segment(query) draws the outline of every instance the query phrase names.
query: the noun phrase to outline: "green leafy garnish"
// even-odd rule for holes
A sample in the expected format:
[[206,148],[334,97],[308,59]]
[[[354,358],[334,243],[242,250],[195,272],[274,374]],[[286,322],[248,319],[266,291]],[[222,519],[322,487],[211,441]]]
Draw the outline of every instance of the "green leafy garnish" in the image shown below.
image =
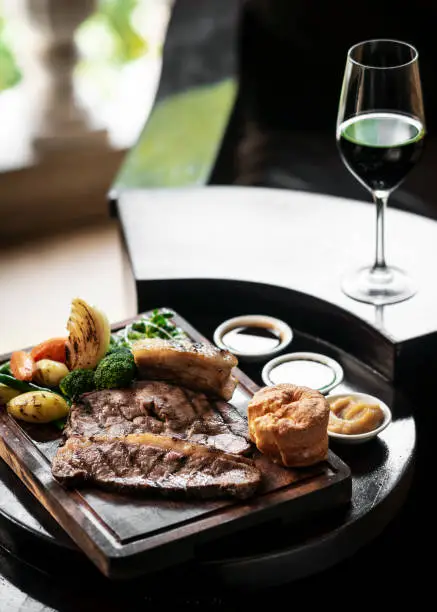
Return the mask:
[[162,311],[155,309],[149,317],[143,317],[122,329],[111,336],[110,346],[108,353],[112,352],[117,348],[123,347],[130,348],[134,342],[147,338],[152,338],[175,339],[186,338],[186,335],[181,328],[177,327],[172,321],[174,313],[170,311]]

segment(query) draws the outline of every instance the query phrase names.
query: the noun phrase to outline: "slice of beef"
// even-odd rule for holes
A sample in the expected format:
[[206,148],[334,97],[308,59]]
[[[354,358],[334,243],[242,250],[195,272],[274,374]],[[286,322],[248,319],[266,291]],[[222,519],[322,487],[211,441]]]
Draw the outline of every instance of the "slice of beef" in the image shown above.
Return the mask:
[[228,351],[216,347],[211,344],[194,343],[189,340],[168,340],[157,338],[151,338],[135,342],[132,349],[141,379],[165,380],[227,400],[231,398],[237,384],[237,380],[232,374],[232,370],[238,363],[237,358]]
[[243,500],[254,494],[261,480],[261,474],[252,461],[247,458],[218,451],[200,444],[193,444],[176,438],[148,433],[134,434],[119,438],[70,438],[57,452],[52,463],[52,473],[59,481],[68,486],[73,486],[89,483],[103,488],[129,492],[155,492],[165,495],[202,498],[236,497]]
[[118,437],[130,434],[148,432],[156,434],[170,435],[196,443],[201,443],[229,453],[240,454],[248,451],[251,447],[248,435],[247,423],[235,408],[222,401],[214,401],[203,394],[163,382],[155,381],[138,382],[130,389],[96,391],[82,396],[79,401],[73,404],[65,432],[66,437],[76,436],[83,437],[99,436]]

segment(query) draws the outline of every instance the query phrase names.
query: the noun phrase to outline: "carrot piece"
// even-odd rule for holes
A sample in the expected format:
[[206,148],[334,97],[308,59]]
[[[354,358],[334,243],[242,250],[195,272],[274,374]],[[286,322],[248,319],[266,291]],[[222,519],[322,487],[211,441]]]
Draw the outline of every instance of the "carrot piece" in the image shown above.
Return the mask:
[[36,346],[32,349],[30,354],[35,362],[44,359],[49,359],[60,362],[65,363],[66,357],[65,349],[67,338],[65,337],[55,337],[57,338],[52,338],[45,341]]
[[33,359],[30,354],[23,351],[16,351],[12,353],[10,363],[10,368],[13,375],[17,380],[26,381],[31,381],[33,375],[35,364]]

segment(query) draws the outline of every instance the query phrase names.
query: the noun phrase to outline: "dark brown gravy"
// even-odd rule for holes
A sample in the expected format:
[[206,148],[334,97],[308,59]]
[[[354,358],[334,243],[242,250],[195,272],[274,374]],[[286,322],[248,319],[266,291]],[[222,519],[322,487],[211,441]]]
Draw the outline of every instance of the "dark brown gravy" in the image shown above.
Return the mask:
[[236,352],[246,354],[261,354],[269,352],[278,346],[281,342],[280,332],[272,328],[257,326],[242,326],[236,327],[230,330],[223,335],[222,340],[231,352]]

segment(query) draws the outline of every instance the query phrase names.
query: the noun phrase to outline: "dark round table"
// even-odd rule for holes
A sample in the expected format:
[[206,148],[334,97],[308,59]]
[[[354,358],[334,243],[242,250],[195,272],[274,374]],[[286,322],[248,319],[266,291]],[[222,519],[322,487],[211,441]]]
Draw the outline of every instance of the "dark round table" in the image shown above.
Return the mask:
[[[393,386],[358,360],[332,345],[296,331],[292,350],[308,350],[322,352],[339,360],[345,370],[345,379],[337,391],[363,391],[379,396],[393,408],[393,423],[378,439],[359,447],[332,444],[331,447],[352,469],[352,501],[350,506],[322,514],[294,526],[270,524],[209,544],[207,548],[199,549],[196,561],[190,565],[127,584],[136,592],[141,588],[154,600],[169,575],[183,577],[182,584],[188,598],[199,592],[198,584],[191,584],[191,596],[187,575],[201,575],[204,583],[227,590],[232,587],[240,589],[270,588],[323,571],[350,556],[378,535],[393,518],[403,503],[411,482],[416,440],[416,431],[411,406],[403,394],[395,391]],[[3,545],[18,558],[53,578],[63,579],[65,570],[72,572],[90,587],[90,579],[100,589],[109,582],[100,576],[35,499],[3,462],[0,467],[0,538]],[[244,368],[258,383],[261,364],[251,364]],[[114,597],[128,586],[123,584],[118,590],[113,582],[110,587]],[[208,332],[213,322],[209,317],[204,320],[203,331]],[[234,294],[234,283],[229,280],[227,296]],[[196,287],[196,291],[201,290],[201,282]]]
[[[314,599],[340,581],[344,596],[356,593],[357,577],[371,574],[376,579],[389,569],[399,583],[408,579],[410,585],[419,585],[430,569],[410,560],[419,558],[433,512],[427,501],[432,473],[427,455],[436,418],[426,407],[432,396],[432,387],[415,379],[412,385],[403,385],[399,378],[405,370],[400,354],[411,341],[420,323],[405,320],[404,339],[394,337],[400,314],[385,318],[393,328],[388,330],[370,322],[371,316],[364,317],[332,299],[287,287],[290,269],[275,270],[274,277],[283,276],[282,286],[261,279],[248,282],[215,278],[182,278],[177,272],[171,280],[163,276],[163,260],[147,258],[149,245],[140,250],[135,242],[143,214],[149,221],[155,212],[149,194],[144,195],[143,213],[136,193],[134,203],[126,199],[120,201],[120,217],[136,279],[140,312],[154,306],[171,306],[209,338],[218,322],[232,315],[259,311],[286,319],[296,331],[293,350],[315,350],[338,358],[345,370],[344,389],[365,391],[380,397],[392,407],[394,422],[377,440],[359,447],[331,446],[351,468],[353,479],[352,505],[289,527],[272,524],[198,550],[196,562],[139,580],[122,583],[111,582],[101,576],[65,536],[4,464],[0,469],[0,539],[8,553],[1,553],[0,566],[3,577],[0,587],[8,598],[30,597],[56,609],[90,609],[98,599],[100,606],[113,610],[150,604],[187,604],[226,608],[265,603],[291,593],[302,595],[311,589]],[[342,257],[335,248],[326,253],[321,243],[311,254],[307,269],[313,272],[314,261],[318,259],[323,292],[333,280],[324,278],[328,270],[337,270]],[[261,190],[271,222],[275,196],[279,201],[283,218],[287,201],[294,210],[296,194]],[[192,251],[179,251],[176,270],[190,268],[196,248],[206,243],[197,230],[192,236]],[[227,203],[233,198],[234,219],[242,224],[248,208],[238,208],[238,198],[248,198],[247,190],[228,190]],[[253,277],[259,261],[263,271],[265,252],[275,253],[273,236],[263,251],[239,267],[253,265]],[[218,265],[222,251],[211,246],[208,255],[211,269]],[[243,369],[258,383],[261,364],[242,365]],[[233,278],[230,260],[222,265],[222,277]],[[218,201],[212,210],[219,215],[219,199],[207,188],[202,195]],[[306,219],[310,218],[311,197],[300,193],[306,203]],[[312,202],[320,213],[321,195]],[[333,212],[336,199],[326,198]],[[125,213],[129,206],[136,227]],[[423,293],[416,306],[429,299]],[[206,257],[195,266],[209,265]],[[357,204],[365,218],[365,205]],[[172,195],[176,211],[178,195]],[[420,384],[420,403],[416,394]],[[415,308],[411,299],[409,312]],[[411,360],[412,372],[417,362]],[[418,363],[422,354],[417,350]]]

